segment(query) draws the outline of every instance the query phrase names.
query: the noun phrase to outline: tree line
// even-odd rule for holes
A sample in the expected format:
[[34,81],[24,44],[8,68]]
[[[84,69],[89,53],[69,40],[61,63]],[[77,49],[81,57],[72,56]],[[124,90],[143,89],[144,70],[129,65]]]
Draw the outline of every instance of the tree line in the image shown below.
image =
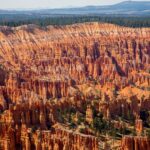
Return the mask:
[[77,23],[91,22],[95,22],[110,23],[122,26],[131,27],[150,27],[150,17],[136,17],[114,16],[77,16],[73,16],[67,15],[69,16],[64,15],[60,16],[40,17],[38,18],[37,16],[33,17],[28,17],[23,15],[21,16],[15,15],[11,16],[7,15],[8,16],[3,15],[2,17],[0,14],[0,25],[3,26],[7,26],[14,27],[27,24],[35,24],[40,26],[57,25],[69,25]]

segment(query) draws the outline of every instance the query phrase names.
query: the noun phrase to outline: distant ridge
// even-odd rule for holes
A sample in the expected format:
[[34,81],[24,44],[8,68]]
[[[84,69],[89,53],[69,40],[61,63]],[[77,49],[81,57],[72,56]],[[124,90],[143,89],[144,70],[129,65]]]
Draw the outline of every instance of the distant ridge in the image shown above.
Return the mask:
[[79,14],[83,15],[88,14],[98,14],[115,15],[119,14],[126,15],[149,15],[150,13],[150,1],[125,1],[120,3],[112,5],[98,6],[87,6],[83,7],[69,8],[51,9],[42,9],[36,10],[20,11],[16,11],[0,10],[0,13],[8,13],[6,14],[15,13],[19,14],[22,13],[39,14],[43,15],[45,14],[49,15],[58,14],[75,14],[79,15]]

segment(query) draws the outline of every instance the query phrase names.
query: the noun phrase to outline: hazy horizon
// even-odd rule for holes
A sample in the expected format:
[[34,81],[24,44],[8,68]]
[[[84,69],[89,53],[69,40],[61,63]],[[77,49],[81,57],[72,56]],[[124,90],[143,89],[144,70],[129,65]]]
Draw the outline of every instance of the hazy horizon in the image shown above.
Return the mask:
[[[52,0],[10,0],[0,0],[0,9],[31,9],[32,9],[51,8],[62,8],[75,7],[79,7],[91,5],[110,5],[125,1],[127,0],[125,0],[94,0],[75,0],[77,1],[71,0],[61,0],[61,3],[60,1]],[[132,0],[135,1],[150,1],[150,0]]]

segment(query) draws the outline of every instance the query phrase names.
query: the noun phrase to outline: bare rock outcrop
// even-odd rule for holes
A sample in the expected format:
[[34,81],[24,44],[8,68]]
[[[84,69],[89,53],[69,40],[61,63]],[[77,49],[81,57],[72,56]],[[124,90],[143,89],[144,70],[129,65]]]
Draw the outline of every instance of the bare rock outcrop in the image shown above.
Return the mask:
[[[89,150],[98,150],[101,143],[97,137],[97,133],[91,131],[92,129],[87,129],[88,132],[81,134],[78,127],[79,121],[85,119],[80,126],[85,123],[85,130],[88,126],[93,125],[95,112],[102,115],[103,119],[110,122],[120,117],[124,119],[131,117],[135,120],[140,115],[143,110],[147,112],[150,110],[150,95],[149,91],[150,81],[150,28],[128,28],[109,24],[95,23],[84,23],[67,26],[50,26],[43,28],[33,25],[27,25],[15,28],[5,27],[1,27],[0,34],[0,149],[7,150],[14,150],[18,149],[31,150]],[[136,130],[139,136],[135,137],[127,136],[123,137],[121,146],[123,150],[148,150],[150,146],[150,138],[140,136],[144,128],[144,123],[139,118],[136,122]],[[122,128],[121,122],[115,122],[114,126]],[[77,125],[77,129],[69,128],[74,123]],[[75,120],[72,124],[66,120]]]
[[125,136],[122,140],[122,150],[145,150],[149,149],[150,145],[150,139],[146,137],[131,137]]

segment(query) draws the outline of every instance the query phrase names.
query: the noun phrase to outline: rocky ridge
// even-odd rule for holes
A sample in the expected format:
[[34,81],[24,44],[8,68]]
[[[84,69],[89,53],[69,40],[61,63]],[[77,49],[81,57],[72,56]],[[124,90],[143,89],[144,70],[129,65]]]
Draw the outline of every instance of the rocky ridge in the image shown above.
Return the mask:
[[[109,24],[93,23],[85,23],[83,24],[77,24],[69,26],[50,26],[43,28],[33,25],[20,26],[16,28],[4,27],[0,27],[0,119],[0,149],[10,150],[8,149],[17,150],[22,149],[29,150],[33,149],[40,150],[44,150],[48,149],[53,150],[68,150],[72,149],[77,150],[81,149],[98,150],[101,146],[100,141],[96,134],[88,128],[89,124],[94,123],[94,116],[93,109],[98,113],[102,113],[104,120],[109,120],[115,126],[122,128],[122,122],[116,123],[112,121],[120,117],[127,118],[130,116],[135,120],[143,117],[143,110],[147,113],[150,109],[150,28],[128,28]],[[119,147],[125,148],[129,150],[133,148],[139,150],[149,147],[149,137],[139,137],[146,128],[141,125],[140,121],[136,121],[137,132],[140,132],[137,137],[124,137]],[[62,121],[61,115],[66,108],[71,111],[73,120],[75,110],[77,123],[80,117],[86,113],[87,119],[83,135],[79,131],[80,125],[73,129],[68,127],[67,121]],[[82,109],[85,106],[87,110]],[[140,146],[139,141],[143,143]]]

